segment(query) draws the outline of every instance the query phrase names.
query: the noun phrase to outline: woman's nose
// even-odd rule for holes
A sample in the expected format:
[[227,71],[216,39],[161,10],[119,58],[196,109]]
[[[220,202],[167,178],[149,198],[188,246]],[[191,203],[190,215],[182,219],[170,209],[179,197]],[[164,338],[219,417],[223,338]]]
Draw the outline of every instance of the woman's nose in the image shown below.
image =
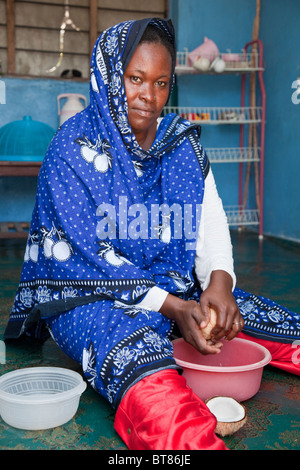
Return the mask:
[[144,83],[140,91],[140,98],[145,101],[150,103],[151,102],[155,101],[155,91],[154,87],[149,84],[146,84]]

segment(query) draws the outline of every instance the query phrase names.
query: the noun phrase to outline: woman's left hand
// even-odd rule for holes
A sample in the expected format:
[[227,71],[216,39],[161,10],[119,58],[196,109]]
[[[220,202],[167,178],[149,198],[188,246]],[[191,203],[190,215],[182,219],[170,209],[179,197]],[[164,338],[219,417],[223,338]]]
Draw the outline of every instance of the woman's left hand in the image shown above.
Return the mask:
[[217,323],[212,331],[212,336],[214,341],[218,341],[225,337],[226,340],[231,340],[241,331],[244,326],[244,321],[232,293],[232,278],[227,272],[220,270],[212,272],[209,285],[201,295],[199,303],[205,316],[209,318],[209,307],[213,308],[216,312],[217,316]]

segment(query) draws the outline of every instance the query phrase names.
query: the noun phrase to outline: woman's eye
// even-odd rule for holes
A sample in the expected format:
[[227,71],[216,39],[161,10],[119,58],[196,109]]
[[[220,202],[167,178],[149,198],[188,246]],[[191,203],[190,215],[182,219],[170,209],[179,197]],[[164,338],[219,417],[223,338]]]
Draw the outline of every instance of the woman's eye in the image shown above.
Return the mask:
[[135,83],[140,83],[141,81],[141,80],[139,77],[135,76],[131,76],[131,81]]
[[157,85],[162,88],[167,86],[167,82],[163,81],[159,81],[158,80]]

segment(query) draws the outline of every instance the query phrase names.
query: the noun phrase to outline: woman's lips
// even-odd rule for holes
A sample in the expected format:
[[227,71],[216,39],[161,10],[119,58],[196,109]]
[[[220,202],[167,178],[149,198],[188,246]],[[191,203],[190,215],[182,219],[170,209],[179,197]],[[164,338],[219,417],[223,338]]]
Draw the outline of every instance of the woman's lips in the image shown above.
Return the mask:
[[143,117],[152,117],[154,113],[153,110],[138,108],[133,108],[132,111],[138,114]]

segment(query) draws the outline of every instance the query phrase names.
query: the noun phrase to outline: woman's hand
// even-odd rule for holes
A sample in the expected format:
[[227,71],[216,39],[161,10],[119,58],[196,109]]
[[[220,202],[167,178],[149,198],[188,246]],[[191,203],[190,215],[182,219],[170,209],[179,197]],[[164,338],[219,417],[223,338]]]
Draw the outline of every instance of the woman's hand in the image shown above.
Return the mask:
[[209,314],[209,307],[213,308],[217,314],[217,323],[212,331],[213,340],[218,341],[225,337],[226,340],[231,340],[241,331],[244,325],[243,318],[235,301],[235,299],[232,293],[232,278],[227,272],[220,270],[212,272],[209,285],[200,298],[200,304],[202,311],[206,318]]
[[[232,293],[232,278],[227,272],[219,270],[212,272],[209,286],[206,289],[201,295],[199,304],[194,300],[185,301],[169,293],[160,310],[163,315],[175,321],[185,341],[192,345],[203,354],[215,354],[220,352],[222,345],[220,341],[223,338],[228,341],[234,338],[243,328],[244,322]],[[217,321],[215,326],[212,331],[212,339],[207,342],[203,336],[202,329],[208,324],[210,317],[210,308],[215,309],[217,316]]]
[[199,304],[193,300],[185,301],[173,295],[168,294],[160,310],[163,315],[175,321],[185,341],[193,346],[203,354],[214,354],[219,353],[222,346],[222,343],[217,342],[213,343],[210,341],[206,341],[201,330],[205,327],[209,320],[209,314],[205,316]]

